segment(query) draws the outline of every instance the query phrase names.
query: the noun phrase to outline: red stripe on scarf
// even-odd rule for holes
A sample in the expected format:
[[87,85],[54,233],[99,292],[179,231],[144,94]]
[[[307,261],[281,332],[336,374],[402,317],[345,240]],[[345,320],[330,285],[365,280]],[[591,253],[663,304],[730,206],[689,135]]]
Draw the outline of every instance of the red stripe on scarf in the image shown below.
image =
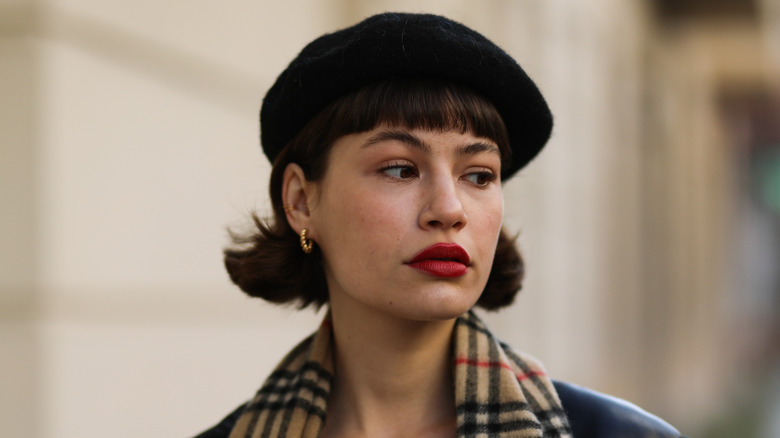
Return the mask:
[[531,377],[540,376],[544,376],[547,374],[543,371],[532,371],[528,373],[515,374],[519,382],[520,381]]
[[456,365],[460,365],[465,364],[473,366],[490,368],[491,367],[498,367],[507,369],[513,371],[511,366],[508,364],[500,362],[480,361],[475,359],[471,359],[463,357],[456,359]]
[[[478,360],[462,357],[456,359],[455,364],[460,365],[466,364],[466,365],[489,368],[490,367],[498,367],[506,369],[510,371],[514,372],[513,368],[508,364],[500,362],[478,361]],[[531,377],[545,375],[547,374],[543,371],[530,371],[532,372],[516,374],[515,375],[518,381],[521,381]]]

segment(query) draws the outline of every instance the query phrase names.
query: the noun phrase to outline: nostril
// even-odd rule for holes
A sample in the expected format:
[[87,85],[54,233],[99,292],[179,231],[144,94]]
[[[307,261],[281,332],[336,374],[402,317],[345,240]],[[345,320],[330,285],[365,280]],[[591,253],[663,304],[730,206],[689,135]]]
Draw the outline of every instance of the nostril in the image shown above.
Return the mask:
[[443,227],[444,224],[441,221],[437,220],[430,220],[429,222],[428,220],[428,225],[432,227]]

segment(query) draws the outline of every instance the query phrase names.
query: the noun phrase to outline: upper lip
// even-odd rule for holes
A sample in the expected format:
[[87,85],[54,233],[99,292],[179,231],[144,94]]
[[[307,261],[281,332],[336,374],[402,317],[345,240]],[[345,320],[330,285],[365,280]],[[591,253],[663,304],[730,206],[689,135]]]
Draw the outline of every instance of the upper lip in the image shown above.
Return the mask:
[[470,260],[468,253],[459,245],[455,243],[437,243],[426,248],[419,252],[412,260],[408,262],[410,264],[419,262],[423,260],[429,260],[433,259],[438,260],[447,260],[456,261],[469,266]]

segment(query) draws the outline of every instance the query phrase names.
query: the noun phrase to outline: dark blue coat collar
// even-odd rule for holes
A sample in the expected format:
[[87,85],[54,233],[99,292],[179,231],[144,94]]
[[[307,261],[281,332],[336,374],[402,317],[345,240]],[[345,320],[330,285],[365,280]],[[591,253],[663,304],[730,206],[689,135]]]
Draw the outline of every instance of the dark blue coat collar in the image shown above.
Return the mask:
[[680,437],[680,432],[663,420],[626,401],[610,396],[573,384],[557,381],[552,381],[559,396],[570,423],[575,438],[662,437]]

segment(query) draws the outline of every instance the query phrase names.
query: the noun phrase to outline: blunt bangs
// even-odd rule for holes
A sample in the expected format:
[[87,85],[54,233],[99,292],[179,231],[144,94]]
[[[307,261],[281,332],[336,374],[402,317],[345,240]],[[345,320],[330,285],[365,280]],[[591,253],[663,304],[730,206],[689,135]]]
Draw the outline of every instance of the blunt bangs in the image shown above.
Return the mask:
[[428,81],[420,79],[408,80],[396,80],[369,85],[345,96],[332,104],[324,113],[330,113],[328,126],[337,132],[330,132],[327,137],[334,140],[340,136],[368,131],[380,125],[435,131],[471,132],[476,136],[494,141],[498,146],[501,153],[502,167],[506,167],[511,161],[511,151],[507,131],[503,120],[493,104],[474,91],[458,84],[438,81]]

